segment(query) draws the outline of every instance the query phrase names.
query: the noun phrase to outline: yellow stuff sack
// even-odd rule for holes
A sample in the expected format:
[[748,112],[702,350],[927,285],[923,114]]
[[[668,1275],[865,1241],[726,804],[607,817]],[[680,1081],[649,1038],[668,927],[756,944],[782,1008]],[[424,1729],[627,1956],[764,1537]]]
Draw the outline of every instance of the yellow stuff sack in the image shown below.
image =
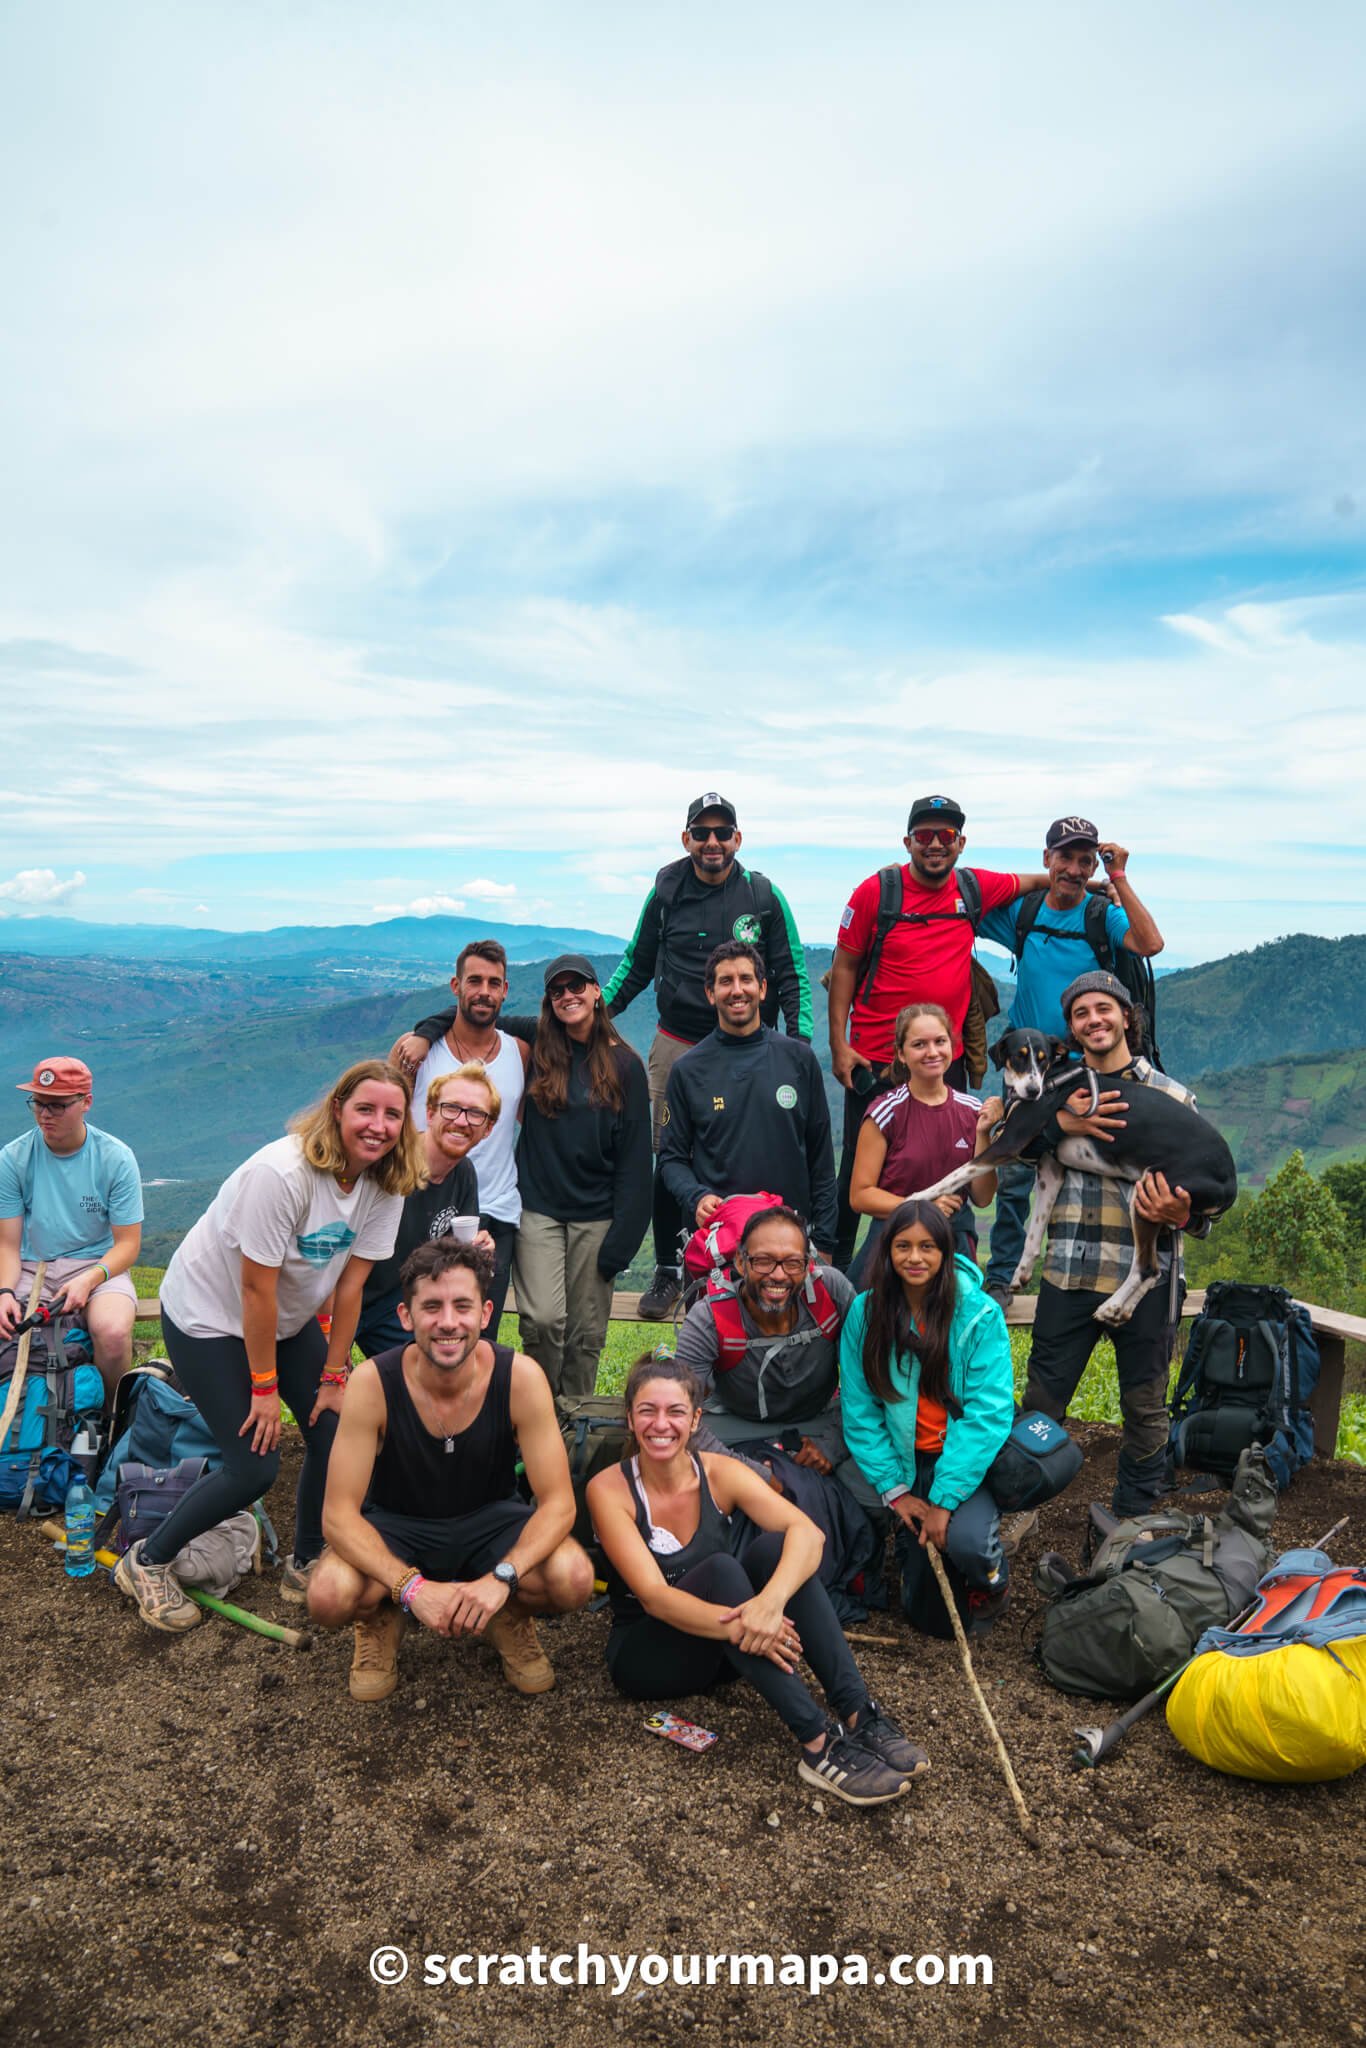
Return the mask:
[[1346,1776],[1366,1764],[1366,1636],[1358,1635],[1328,1646],[1296,1641],[1246,1658],[1214,1649],[1196,1657],[1173,1689],[1167,1705],[1167,1724],[1191,1756],[1224,1773],[1273,1782],[1321,1781]]

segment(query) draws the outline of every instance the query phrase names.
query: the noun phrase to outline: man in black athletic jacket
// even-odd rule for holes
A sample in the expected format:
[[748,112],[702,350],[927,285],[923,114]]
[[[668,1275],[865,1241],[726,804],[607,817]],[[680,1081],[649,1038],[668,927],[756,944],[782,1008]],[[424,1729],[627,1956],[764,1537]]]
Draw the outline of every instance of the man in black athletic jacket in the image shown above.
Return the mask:
[[732,939],[716,947],[706,964],[705,987],[717,1029],[678,1059],[669,1076],[658,1168],[689,1224],[705,1225],[725,1198],[736,1193],[772,1192],[809,1221],[814,1244],[828,1252],[835,1231],[835,1174],[829,1109],[817,1056],[804,1041],[780,1035],[761,1021],[766,985],[761,961],[754,947]]
[[[775,1025],[781,1012],[789,1035],[808,1041],[812,1034],[811,994],[804,953],[791,910],[781,892],[763,874],[740,865],[736,857],[743,840],[734,806],[714,791],[698,796],[688,807],[682,841],[687,856],[661,867],[641,910],[634,933],[604,994],[610,1016],[618,1015],[654,980],[659,1023],[648,1061],[654,1144],[658,1154],[670,1071],[683,1052],[711,1033],[715,1022],[705,987],[705,967],[715,947],[732,939],[755,947],[768,988],[762,1012],[765,1025]],[[660,1320],[668,1314],[679,1291],[677,1242],[682,1220],[663,1176],[656,1172],[652,1223],[656,1273],[639,1306],[643,1317]]]

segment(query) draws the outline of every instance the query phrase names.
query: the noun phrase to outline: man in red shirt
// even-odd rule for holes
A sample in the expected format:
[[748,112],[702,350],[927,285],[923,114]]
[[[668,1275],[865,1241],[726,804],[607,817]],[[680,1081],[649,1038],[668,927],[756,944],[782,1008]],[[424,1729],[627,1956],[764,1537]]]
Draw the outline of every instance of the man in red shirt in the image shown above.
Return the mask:
[[936,1002],[947,1011],[953,1034],[953,1063],[944,1077],[951,1089],[968,1087],[962,1060],[962,1028],[971,995],[970,970],[976,927],[982,914],[1048,882],[1046,875],[970,870],[968,883],[955,870],[965,843],[963,810],[947,796],[933,795],[917,799],[911,807],[905,839],[909,862],[894,872],[895,917],[882,932],[883,878],[877,873],[859,884],[843,912],[829,979],[829,1033],[834,1076],[846,1090],[835,1263],[844,1271],[852,1257],[859,1219],[849,1207],[848,1194],[859,1125],[873,1095],[882,1091],[895,1058],[895,1020],[909,1000]]

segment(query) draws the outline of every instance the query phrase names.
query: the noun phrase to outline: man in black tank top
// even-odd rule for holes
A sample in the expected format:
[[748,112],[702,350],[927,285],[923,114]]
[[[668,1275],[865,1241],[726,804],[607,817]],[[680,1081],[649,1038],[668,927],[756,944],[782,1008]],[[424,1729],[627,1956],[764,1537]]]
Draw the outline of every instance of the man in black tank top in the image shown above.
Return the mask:
[[[486,1636],[498,1649],[507,1681],[523,1694],[547,1691],[555,1675],[536,1638],[532,1613],[581,1609],[591,1596],[593,1573],[587,1554],[569,1535],[576,1514],[568,1463],[548,1383],[537,1363],[483,1337],[490,1315],[490,1262],[484,1250],[442,1239],[415,1248],[403,1266],[399,1317],[413,1340],[357,1367],[348,1386],[329,1466],[323,1521],[328,1546],[310,1578],[308,1610],[323,1628],[355,1624],[356,1647],[349,1682],[352,1696],[365,1702],[386,1698],[397,1685],[397,1650],[405,1612],[438,1634]],[[536,1501],[531,1508],[516,1493],[516,1464],[520,1457]]]

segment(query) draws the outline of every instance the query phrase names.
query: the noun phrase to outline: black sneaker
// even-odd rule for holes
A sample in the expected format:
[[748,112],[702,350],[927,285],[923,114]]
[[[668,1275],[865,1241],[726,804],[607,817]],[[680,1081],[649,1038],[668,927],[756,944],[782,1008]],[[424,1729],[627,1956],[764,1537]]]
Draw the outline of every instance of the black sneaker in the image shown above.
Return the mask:
[[848,1741],[863,1748],[909,1780],[929,1771],[930,1761],[926,1752],[906,1738],[896,1722],[871,1698],[860,1714],[857,1728],[848,1730]]
[[676,1267],[661,1265],[656,1267],[650,1287],[639,1299],[638,1313],[642,1320],[661,1321],[668,1317],[681,1292],[681,1274]]
[[965,1633],[970,1638],[985,1635],[1010,1605],[1010,1590],[1007,1584],[993,1592],[985,1589],[971,1589],[968,1596],[968,1613],[965,1625]]
[[824,1749],[813,1759],[804,1749],[798,1766],[800,1779],[858,1807],[888,1802],[906,1793],[909,1781],[905,1772],[890,1766],[846,1732],[839,1722],[829,1722]]

